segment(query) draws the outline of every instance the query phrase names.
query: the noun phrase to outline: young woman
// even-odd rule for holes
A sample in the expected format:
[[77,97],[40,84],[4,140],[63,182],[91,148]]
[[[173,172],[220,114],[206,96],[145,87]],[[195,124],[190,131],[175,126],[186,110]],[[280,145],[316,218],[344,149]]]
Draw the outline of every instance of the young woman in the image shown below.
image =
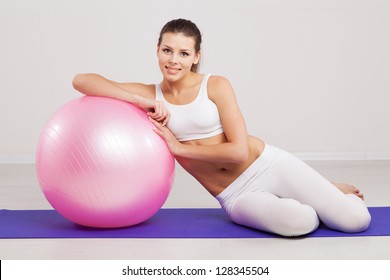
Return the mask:
[[332,184],[303,162],[287,152],[267,144],[260,139],[247,134],[246,126],[229,81],[223,77],[197,73],[197,68],[201,55],[201,33],[195,24],[185,18],[169,21],[161,30],[157,46],[158,63],[163,77],[161,84],[117,83],[96,74],[78,74],[73,81],[74,88],[84,94],[89,95],[110,97],[133,103],[148,112],[149,117],[156,127],[155,132],[165,140],[169,149],[181,166],[202,184],[220,203],[222,207],[235,223],[284,236],[298,236],[315,231],[321,221],[333,229],[346,232],[357,232],[364,231],[370,223],[370,215],[363,201],[363,196],[355,186],[344,184]]

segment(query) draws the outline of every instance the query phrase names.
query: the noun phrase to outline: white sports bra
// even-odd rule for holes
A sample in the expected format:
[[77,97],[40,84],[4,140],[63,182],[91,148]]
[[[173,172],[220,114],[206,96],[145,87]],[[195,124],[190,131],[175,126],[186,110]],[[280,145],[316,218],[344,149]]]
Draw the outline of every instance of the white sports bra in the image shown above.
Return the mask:
[[208,74],[204,76],[197,98],[190,103],[182,105],[177,105],[170,103],[165,99],[159,84],[156,84],[156,100],[162,101],[171,114],[167,127],[169,128],[179,141],[184,141],[208,138],[219,134],[223,132],[223,128],[221,122],[218,110],[217,105],[208,98],[207,82],[211,74]]

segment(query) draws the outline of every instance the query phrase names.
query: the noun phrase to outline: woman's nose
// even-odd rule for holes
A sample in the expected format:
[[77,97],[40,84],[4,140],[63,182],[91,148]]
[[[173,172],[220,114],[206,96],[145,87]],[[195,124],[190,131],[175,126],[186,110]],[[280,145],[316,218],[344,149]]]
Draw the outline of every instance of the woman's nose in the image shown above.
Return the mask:
[[173,54],[170,56],[169,62],[175,64],[177,63],[177,55]]

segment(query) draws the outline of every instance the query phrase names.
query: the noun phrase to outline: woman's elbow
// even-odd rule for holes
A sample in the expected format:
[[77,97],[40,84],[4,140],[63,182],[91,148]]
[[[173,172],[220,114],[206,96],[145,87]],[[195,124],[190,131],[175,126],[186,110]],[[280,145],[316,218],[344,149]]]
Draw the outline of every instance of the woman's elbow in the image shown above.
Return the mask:
[[73,78],[72,85],[74,89],[83,93],[82,89],[86,79],[86,74],[78,74]]
[[249,150],[247,146],[245,145],[240,146],[242,147],[238,147],[234,154],[234,159],[236,163],[243,163],[247,161],[249,157]]
[[72,84],[74,88],[84,94],[89,94],[87,93],[91,90],[91,86],[95,85],[96,83],[101,81],[102,79],[102,77],[100,75],[96,74],[77,74],[73,79]]

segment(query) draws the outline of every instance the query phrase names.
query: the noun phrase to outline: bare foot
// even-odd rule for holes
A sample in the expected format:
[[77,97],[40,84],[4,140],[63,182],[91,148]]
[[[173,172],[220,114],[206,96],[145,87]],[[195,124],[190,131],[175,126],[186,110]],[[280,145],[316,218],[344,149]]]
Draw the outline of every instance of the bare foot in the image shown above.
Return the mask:
[[354,194],[363,200],[364,200],[364,196],[360,191],[359,189],[352,185],[347,184],[343,183],[336,183],[332,182],[333,186],[334,185],[344,193],[347,194]]

